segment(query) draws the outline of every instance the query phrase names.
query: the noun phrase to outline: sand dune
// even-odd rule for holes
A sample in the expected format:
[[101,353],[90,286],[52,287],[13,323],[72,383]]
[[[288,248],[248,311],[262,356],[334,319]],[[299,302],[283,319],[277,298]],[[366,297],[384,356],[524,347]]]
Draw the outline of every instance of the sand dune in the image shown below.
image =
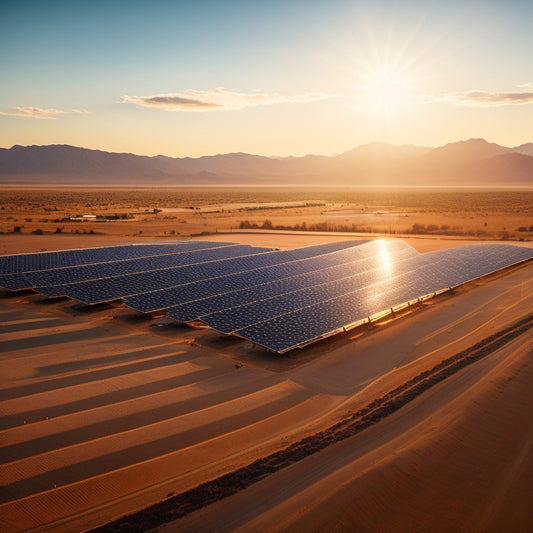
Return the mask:
[[[0,297],[0,479],[0,530],[81,531],[143,508],[253,462],[329,426],[416,375],[520,319],[533,308],[532,265],[527,265],[476,283],[424,305],[404,317],[360,331],[352,331],[282,357],[256,350],[247,341],[226,339],[209,330],[196,330],[175,326],[152,327],[152,320],[138,320],[132,311],[103,305],[88,311],[69,301],[50,302],[28,294]],[[468,531],[497,530],[508,523],[513,531],[530,530],[533,525],[527,511],[532,494],[531,357],[531,330],[481,360],[454,374],[376,425],[272,474],[232,496],[168,525],[167,531],[297,530],[302,531],[386,531],[463,529]]]

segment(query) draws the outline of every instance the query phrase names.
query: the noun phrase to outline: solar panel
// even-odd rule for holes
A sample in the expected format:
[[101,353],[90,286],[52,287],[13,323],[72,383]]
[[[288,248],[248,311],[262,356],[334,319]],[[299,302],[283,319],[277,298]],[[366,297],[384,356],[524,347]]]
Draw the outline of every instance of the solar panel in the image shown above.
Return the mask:
[[254,250],[250,247],[244,248],[239,245],[227,246],[220,247],[212,247],[205,249],[178,251],[172,253],[146,257],[86,265],[50,270],[26,273],[25,277],[30,286],[44,286],[65,284],[117,276],[117,274],[124,275],[133,273],[144,272],[216,260],[234,256],[234,250],[239,246],[238,250],[243,251]]
[[533,257],[533,249],[515,247],[511,249],[505,245],[473,245],[454,249],[447,249],[420,255],[419,258],[409,259],[401,263],[402,268],[397,274],[388,279],[324,301],[237,330],[236,334],[276,352],[283,353],[291,349],[343,330],[351,325],[389,309],[468,281],[502,268]]
[[48,296],[66,295],[89,304],[123,298],[127,305],[144,312],[164,309],[167,316],[184,323],[199,319],[223,333],[234,333],[270,350],[282,353],[346,329],[410,301],[431,295],[533,257],[533,249],[505,244],[476,244],[421,254],[401,240],[381,240],[372,241],[344,241],[284,251],[227,243],[201,241],[110,247],[2,257],[0,261],[0,286],[14,289],[42,282],[35,288]]
[[[306,303],[319,286],[322,293],[325,298],[333,288],[333,283],[342,281],[347,288],[356,281],[355,276],[382,267],[381,246],[365,246],[357,249],[358,255],[353,254],[347,263],[347,253],[337,253],[326,263],[322,257],[308,260],[316,266],[314,270],[286,278],[280,279],[243,289],[188,303],[165,310],[165,314],[178,321],[185,322],[200,319],[221,331],[233,331],[245,326],[244,321],[272,312],[271,307],[276,306],[281,309],[283,305],[293,309]],[[390,251],[388,260],[397,261],[410,257],[417,256],[419,252],[399,241],[391,241],[387,246]],[[238,312],[243,317],[236,325],[231,315],[224,310],[239,306],[245,307]],[[221,325],[230,319],[233,325]],[[340,263],[330,267],[331,261]],[[373,249],[375,255],[367,256]]]
[[[225,307],[238,305],[225,302],[235,298],[239,299],[239,295],[231,295],[230,293],[255,286],[264,284],[273,280],[277,281],[306,273],[349,262],[375,252],[378,245],[367,242],[363,244],[356,242],[351,247],[322,254],[317,253],[328,249],[322,246],[318,247],[309,247],[316,255],[307,254],[307,258],[302,256],[301,248],[289,256],[284,252],[277,252],[277,264],[221,276],[215,279],[209,279],[127,298],[125,300],[126,305],[142,312],[149,312],[173,307],[202,299],[206,299],[228,294],[223,297]],[[221,299],[208,303],[201,315],[221,308]],[[200,315],[184,320],[178,317],[177,312],[173,312],[171,316],[181,321],[188,321],[196,319]],[[397,240],[393,246],[399,248],[409,246]]]
[[374,261],[363,261],[364,265],[351,264],[355,272],[341,279],[329,280],[324,276],[316,281],[320,283],[305,288],[272,297],[254,301],[245,305],[240,305],[229,310],[219,311],[200,318],[206,324],[224,333],[232,333],[247,326],[306,307],[331,299],[333,295],[338,296],[352,292],[366,286],[386,280],[392,275],[391,271],[393,267],[389,264],[385,266],[379,258],[374,258]]
[[233,243],[202,241],[173,241],[175,242],[160,244],[156,243],[150,244],[140,244],[60,251],[10,255],[0,257],[0,274],[20,273],[37,271],[88,264],[150,256],[179,251],[189,251],[214,247],[233,245]]
[[[270,248],[251,247],[247,245],[236,245],[229,250],[227,259],[220,257],[218,261],[212,259],[199,263],[185,265],[175,268],[169,268],[134,274],[129,274],[79,283],[49,287],[35,287],[39,291],[50,296],[65,295],[88,304],[92,304],[126,297],[132,295],[143,293],[149,293],[164,288],[191,283],[201,280],[208,280],[211,284],[216,283],[217,278],[231,274],[258,269],[265,266],[270,266],[279,262],[303,258],[349,246],[350,240],[337,243],[330,243],[295,250],[272,252]],[[225,253],[226,249],[219,251],[220,256]]]
[[180,246],[162,250],[163,254],[134,258],[120,259],[97,263],[27,272],[16,274],[8,274],[0,275],[0,285],[10,290],[18,290],[27,288],[60,285],[115,276],[119,273],[122,275],[130,273],[140,272],[166,268],[232,256],[232,250],[238,245],[229,245],[225,243],[220,247],[211,246],[195,249],[189,246]]
[[213,276],[218,270],[226,268],[237,268],[250,262],[254,263],[254,256],[267,256],[271,253],[269,248],[255,248],[248,245],[238,245],[219,249],[215,257],[215,250],[206,261],[199,263],[186,264],[181,266],[120,275],[81,282],[51,286],[35,287],[36,290],[48,296],[66,296],[88,304],[92,304],[114,300],[130,295],[156,290],[166,286],[170,286],[200,278]]

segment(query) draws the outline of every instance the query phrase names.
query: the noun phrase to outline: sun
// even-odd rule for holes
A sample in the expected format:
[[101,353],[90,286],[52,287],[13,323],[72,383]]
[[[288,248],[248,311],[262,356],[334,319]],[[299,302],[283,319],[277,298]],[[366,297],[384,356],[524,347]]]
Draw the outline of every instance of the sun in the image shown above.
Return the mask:
[[412,76],[404,69],[399,68],[393,65],[382,65],[364,73],[361,80],[360,89],[360,104],[368,111],[389,116],[393,115],[405,107],[413,92],[414,81]]

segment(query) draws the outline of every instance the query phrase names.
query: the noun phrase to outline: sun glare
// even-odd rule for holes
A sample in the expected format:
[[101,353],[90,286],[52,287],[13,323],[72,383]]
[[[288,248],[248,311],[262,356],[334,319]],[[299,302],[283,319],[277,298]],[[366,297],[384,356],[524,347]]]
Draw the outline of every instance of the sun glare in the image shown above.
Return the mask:
[[386,273],[387,277],[390,277],[392,273],[392,264],[386,241],[382,240],[379,243],[379,257],[383,267]]
[[385,65],[368,72],[364,76],[360,87],[361,93],[361,100],[360,104],[368,111],[378,114],[383,114],[387,116],[393,115],[405,108],[413,92],[414,82],[407,72],[392,66]]

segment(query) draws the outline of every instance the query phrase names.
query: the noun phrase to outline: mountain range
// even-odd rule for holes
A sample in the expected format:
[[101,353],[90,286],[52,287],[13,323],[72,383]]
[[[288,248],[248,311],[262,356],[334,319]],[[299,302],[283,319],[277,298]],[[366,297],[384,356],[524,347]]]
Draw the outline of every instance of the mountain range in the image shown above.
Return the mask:
[[310,155],[299,157],[267,157],[242,153],[234,153],[194,158],[176,158],[160,155],[151,157],[125,153],[114,153],[65,145],[27,146],[16,145],[9,149],[0,148],[0,183],[14,185],[65,185],[142,187],[165,186],[214,186],[218,185],[261,186],[273,185],[392,186],[533,186],[533,142],[511,148],[488,142],[483,139],[470,139],[435,148],[381,143],[366,144],[344,153],[330,156]]

